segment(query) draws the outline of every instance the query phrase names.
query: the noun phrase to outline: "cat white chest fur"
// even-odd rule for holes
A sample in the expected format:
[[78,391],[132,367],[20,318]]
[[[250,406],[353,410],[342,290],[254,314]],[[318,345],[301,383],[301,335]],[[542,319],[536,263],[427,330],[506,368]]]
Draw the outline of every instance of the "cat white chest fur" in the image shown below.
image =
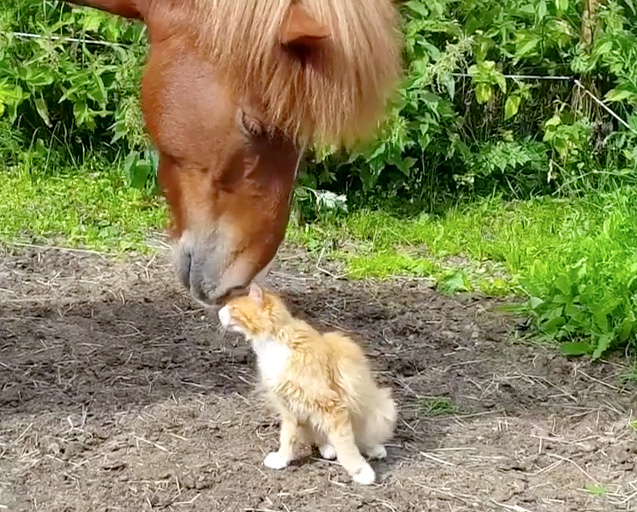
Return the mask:
[[[273,386],[277,384],[290,355],[290,349],[283,344],[275,340],[268,338],[260,338],[252,341],[253,350],[255,351],[260,372],[265,383]],[[233,331],[238,332],[243,334],[242,330],[233,320],[228,306],[224,306],[220,310],[218,314],[221,324],[225,327]]]
[[290,355],[290,349],[286,346],[279,342],[268,338],[258,339],[253,341],[253,348],[257,356],[257,360],[261,375],[265,383],[269,385],[276,385],[281,377]]

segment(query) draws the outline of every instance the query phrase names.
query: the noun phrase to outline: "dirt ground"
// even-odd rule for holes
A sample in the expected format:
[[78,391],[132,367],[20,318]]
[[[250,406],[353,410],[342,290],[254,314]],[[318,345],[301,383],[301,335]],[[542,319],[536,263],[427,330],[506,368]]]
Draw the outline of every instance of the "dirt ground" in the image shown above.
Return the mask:
[[349,282],[323,270],[306,253],[285,249],[270,279],[297,312],[322,327],[338,327],[361,335],[382,381],[392,386],[400,408],[400,421],[386,461],[375,463],[381,482],[368,488],[352,484],[340,466],[309,455],[294,466],[278,472],[263,467],[263,457],[277,446],[277,421],[254,390],[255,359],[243,340],[219,331],[215,312],[202,309],[177,284],[167,254],[151,260],[117,261],[97,255],[31,247],[0,249],[0,510],[57,512],[84,511],[427,511],[600,512],[637,510],[637,432],[629,426],[637,399],[636,388],[620,388],[621,363],[591,364],[583,360],[566,360],[551,349],[514,342],[510,332],[519,322],[492,312],[493,303],[476,299],[443,297],[431,290],[425,281]]

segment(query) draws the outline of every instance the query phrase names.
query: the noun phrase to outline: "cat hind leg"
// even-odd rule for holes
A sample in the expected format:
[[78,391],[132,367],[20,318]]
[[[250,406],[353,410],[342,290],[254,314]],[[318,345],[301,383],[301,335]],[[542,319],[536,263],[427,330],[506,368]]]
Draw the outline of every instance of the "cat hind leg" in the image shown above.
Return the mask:
[[326,432],[328,440],[336,452],[337,458],[340,463],[353,479],[356,482],[363,485],[370,485],[374,483],[376,478],[375,472],[362,455],[355,441],[354,433],[349,418],[346,419],[340,418],[335,421],[328,422]]
[[318,449],[322,457],[327,460],[335,460],[337,457],[337,453],[335,448],[328,442],[324,444],[318,445]]
[[[369,408],[368,413],[361,423],[362,431],[356,432],[357,438],[360,436],[366,446],[373,449],[384,443],[392,437],[397,420],[397,408],[391,396],[391,392],[389,388],[378,389],[378,393],[373,407]],[[379,452],[381,450],[374,450]]]
[[321,457],[327,460],[334,460],[338,457],[335,449],[329,441],[325,434],[313,428],[310,433],[311,437],[311,441],[313,445],[317,447]]
[[363,451],[366,456],[371,459],[376,459],[378,460],[386,458],[387,454],[386,448],[382,444],[378,444],[373,446],[364,448]]
[[392,436],[397,417],[397,410],[388,388],[379,389],[373,400],[368,406],[363,409],[367,412],[354,417],[353,422],[356,440],[357,444],[363,453],[370,459],[385,459],[387,452],[383,444]]

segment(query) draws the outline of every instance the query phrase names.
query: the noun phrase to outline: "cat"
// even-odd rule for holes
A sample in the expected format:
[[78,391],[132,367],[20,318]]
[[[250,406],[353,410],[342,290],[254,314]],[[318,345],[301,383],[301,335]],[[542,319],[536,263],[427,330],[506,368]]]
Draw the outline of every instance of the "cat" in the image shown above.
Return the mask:
[[255,351],[262,383],[281,417],[279,450],[268,454],[263,463],[271,469],[284,469],[295,459],[295,446],[302,443],[317,446],[322,458],[339,461],[355,482],[366,485],[373,484],[376,479],[375,472],[363,456],[379,459],[386,456],[385,442],[392,436],[397,417],[397,411],[389,388],[379,388],[376,384],[362,348],[351,339],[338,332],[321,333],[304,321],[294,318],[280,298],[274,293],[252,284],[247,294],[230,299],[218,314],[222,326],[245,336]]

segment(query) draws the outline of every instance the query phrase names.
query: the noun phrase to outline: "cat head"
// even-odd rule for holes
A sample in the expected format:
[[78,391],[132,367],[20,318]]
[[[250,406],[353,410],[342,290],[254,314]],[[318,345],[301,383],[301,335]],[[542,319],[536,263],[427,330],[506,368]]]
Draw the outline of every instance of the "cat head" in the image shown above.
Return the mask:
[[264,337],[271,337],[287,323],[292,320],[292,316],[281,299],[275,293],[261,289],[257,284],[252,283],[248,294],[232,298],[226,304],[218,313],[221,325],[232,331],[241,333],[249,339]]

